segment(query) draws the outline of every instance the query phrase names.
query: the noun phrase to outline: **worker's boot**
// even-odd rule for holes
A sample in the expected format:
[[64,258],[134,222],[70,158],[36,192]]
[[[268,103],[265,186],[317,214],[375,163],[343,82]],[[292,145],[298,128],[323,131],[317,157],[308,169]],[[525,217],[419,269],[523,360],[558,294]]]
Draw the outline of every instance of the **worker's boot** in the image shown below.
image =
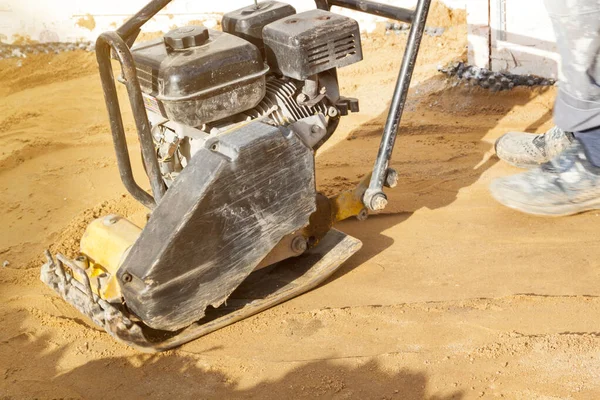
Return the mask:
[[549,161],[559,154],[573,142],[573,134],[562,130],[558,127],[554,127],[544,134],[535,135],[522,132],[510,132],[502,136],[496,141],[495,148],[497,156],[502,160],[510,164],[520,168],[531,168]]
[[492,196],[502,204],[509,207],[529,214],[555,216],[570,215],[594,209],[600,209],[600,168],[591,164],[586,155],[582,143],[577,139],[572,139],[572,143],[559,155],[550,161],[523,173],[508,177],[500,178],[493,181],[490,188]]

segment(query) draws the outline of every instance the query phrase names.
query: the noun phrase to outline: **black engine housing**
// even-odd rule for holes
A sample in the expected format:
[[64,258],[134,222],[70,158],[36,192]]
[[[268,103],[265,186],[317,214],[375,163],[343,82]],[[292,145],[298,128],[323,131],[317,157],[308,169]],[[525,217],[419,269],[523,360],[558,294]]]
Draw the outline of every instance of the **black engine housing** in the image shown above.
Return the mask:
[[132,51],[147,110],[174,122],[193,127],[197,127],[236,116],[259,105],[267,92],[266,78],[268,74],[297,81],[298,92],[293,97],[299,96],[299,107],[312,107],[320,101],[326,100],[334,107],[339,98],[338,88],[327,87],[318,82],[318,74],[325,73],[361,60],[362,54],[358,24],[354,19],[321,10],[314,10],[296,14],[293,6],[275,1],[267,1],[225,14],[223,18],[223,32],[199,26],[191,26],[174,29],[161,38],[134,46]]
[[276,1],[266,1],[258,4],[258,6],[254,5],[249,6],[224,14],[222,21],[222,25],[223,31],[237,36],[247,40],[255,45],[264,53],[263,28],[271,23],[292,15],[296,14],[296,10],[290,5]]
[[263,58],[256,46],[243,39],[220,31],[210,30],[199,25],[174,29],[161,38],[135,46],[132,51],[141,88],[145,96],[146,108],[167,118],[189,126],[194,126],[222,119],[255,107],[265,95],[265,77],[269,69],[263,62]]
[[338,68],[362,61],[362,53],[359,24],[351,18],[318,9],[302,13],[284,18],[268,25],[263,30],[263,39],[265,43],[268,63],[274,69],[286,76],[299,80],[304,80],[315,74],[334,68]]

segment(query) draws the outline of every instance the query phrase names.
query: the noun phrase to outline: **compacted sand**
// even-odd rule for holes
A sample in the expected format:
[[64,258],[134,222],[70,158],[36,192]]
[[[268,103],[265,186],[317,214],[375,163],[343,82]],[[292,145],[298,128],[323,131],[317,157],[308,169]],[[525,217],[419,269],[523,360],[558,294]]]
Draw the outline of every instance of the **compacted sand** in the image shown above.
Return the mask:
[[[144,219],[145,210],[127,195],[119,180],[93,54],[77,52],[0,61],[0,216],[2,231],[0,240],[0,354],[0,399],[232,398],[472,399],[477,398],[542,399],[592,399],[600,397],[600,279],[597,212],[555,220],[520,215],[495,203],[486,190],[492,178],[520,172],[491,156],[492,141],[508,129],[542,132],[551,126],[551,110],[555,89],[520,89],[496,94],[447,80],[436,71],[437,65],[466,58],[465,17],[438,7],[430,24],[450,26],[441,37],[426,36],[392,165],[401,173],[398,188],[389,191],[390,207],[381,215],[341,223],[340,229],[362,240],[365,246],[322,286],[298,298],[170,352],[149,356],[116,343],[37,280],[43,248],[74,254],[87,221],[113,211],[139,221]],[[328,195],[352,186],[372,167],[407,34],[375,33],[364,37],[365,61],[340,71],[343,94],[361,99],[361,113],[345,118],[336,134],[317,154],[319,188]],[[130,113],[126,112],[132,159],[140,160]],[[139,162],[135,173],[143,179]]]

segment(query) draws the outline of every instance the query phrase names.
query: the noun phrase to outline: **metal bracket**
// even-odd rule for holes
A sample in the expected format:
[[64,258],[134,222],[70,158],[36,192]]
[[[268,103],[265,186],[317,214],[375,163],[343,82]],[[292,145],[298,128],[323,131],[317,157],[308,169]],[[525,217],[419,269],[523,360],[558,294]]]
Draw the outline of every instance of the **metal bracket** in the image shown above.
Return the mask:
[[290,125],[289,128],[297,134],[307,147],[313,148],[327,133],[327,124],[324,115],[319,113],[315,115],[305,118],[299,120]]
[[344,97],[340,97],[336,105],[341,115],[344,116],[348,115],[350,112],[355,113],[359,112],[359,100],[355,98]]

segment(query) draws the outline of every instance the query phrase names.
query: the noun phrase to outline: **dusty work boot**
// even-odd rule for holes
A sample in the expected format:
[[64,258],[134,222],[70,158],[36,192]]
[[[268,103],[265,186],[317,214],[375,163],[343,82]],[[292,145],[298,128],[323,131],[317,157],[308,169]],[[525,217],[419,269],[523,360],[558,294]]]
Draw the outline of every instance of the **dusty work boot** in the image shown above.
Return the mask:
[[570,146],[559,155],[549,162],[521,174],[497,179],[493,181],[490,188],[492,196],[505,206],[530,214],[552,216],[561,216],[570,215],[594,209],[600,209],[600,168],[592,165],[585,155],[584,149],[579,140],[574,139]]
[[557,127],[553,127],[544,134],[535,135],[522,132],[511,132],[504,135],[497,140],[495,144],[496,155],[502,160],[516,167],[528,169],[549,161],[559,154],[573,142],[573,134],[562,130]]

